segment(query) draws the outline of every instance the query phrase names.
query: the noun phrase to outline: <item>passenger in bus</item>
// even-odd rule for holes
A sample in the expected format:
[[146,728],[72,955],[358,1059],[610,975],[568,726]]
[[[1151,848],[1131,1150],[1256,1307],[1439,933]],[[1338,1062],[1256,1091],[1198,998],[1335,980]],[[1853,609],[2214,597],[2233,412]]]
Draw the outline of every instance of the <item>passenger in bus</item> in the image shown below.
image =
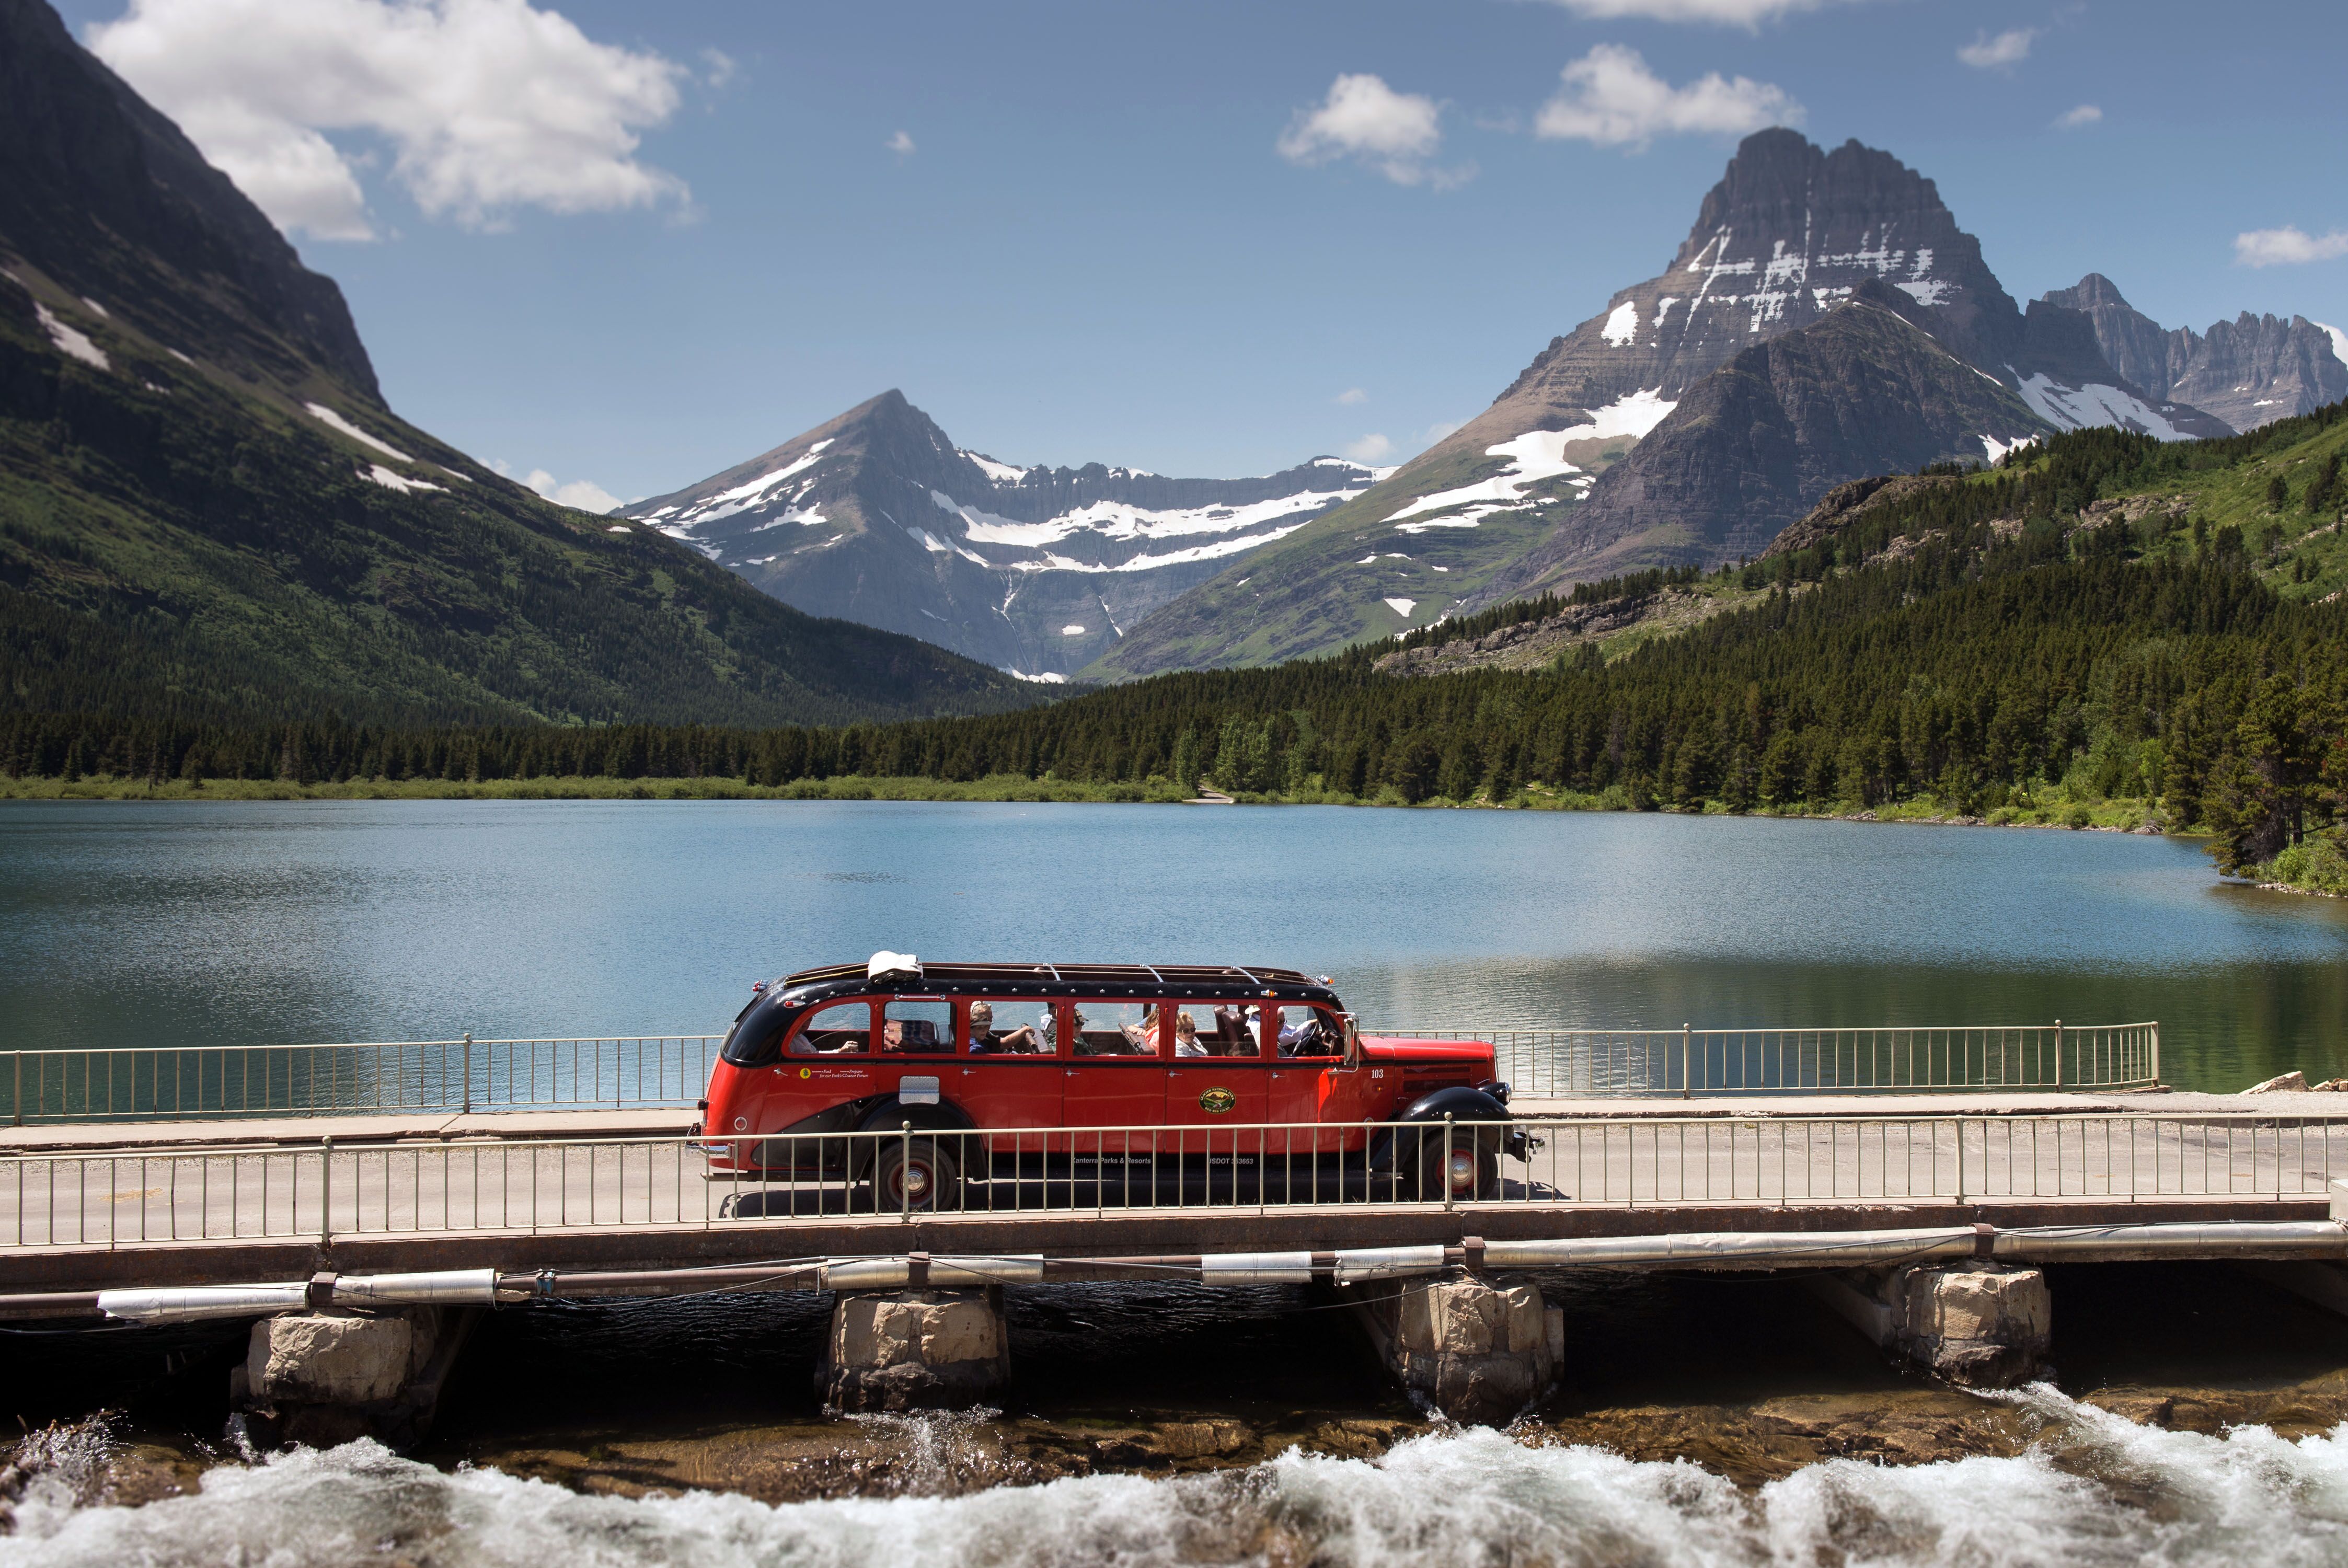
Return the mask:
[[1214,1010],[1220,1042],[1211,1053],[1232,1057],[1251,1057],[1255,1055],[1246,1009],[1233,1006],[1219,1006]]
[[[1038,1054],[1048,1052],[1050,1047],[1033,1026],[1024,1026],[1006,1031],[995,1031],[991,1004],[980,1000],[970,1005],[967,1048],[970,1054]],[[1048,1028],[1048,1010],[1045,1016]]]
[[1146,1008],[1138,1023],[1118,1026],[1127,1041],[1128,1054],[1142,1055],[1155,1055],[1157,1047],[1156,1041],[1160,1009],[1159,1004],[1150,1004]]
[[1175,1054],[1179,1057],[1205,1057],[1210,1054],[1207,1047],[1199,1037],[1196,1022],[1191,1014],[1186,1011],[1178,1014],[1174,1024],[1175,1042]]

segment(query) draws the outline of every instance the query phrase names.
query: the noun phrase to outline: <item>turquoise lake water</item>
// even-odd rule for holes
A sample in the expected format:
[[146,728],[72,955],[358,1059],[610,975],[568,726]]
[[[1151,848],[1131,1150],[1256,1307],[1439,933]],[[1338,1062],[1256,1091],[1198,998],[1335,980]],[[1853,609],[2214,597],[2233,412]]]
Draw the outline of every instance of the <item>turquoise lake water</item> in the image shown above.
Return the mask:
[[2292,1066],[2323,1077],[2348,1070],[2348,904],[2221,884],[2196,843],[2105,833],[1643,815],[1373,810],[858,802],[422,802],[17,803],[0,806],[0,1039],[12,1046],[172,1045],[722,1030],[757,977],[893,947],[932,958],[1267,963],[1329,974],[1365,1020],[1535,1027],[2161,1021],[2167,1078],[2184,1088],[2233,1088]]

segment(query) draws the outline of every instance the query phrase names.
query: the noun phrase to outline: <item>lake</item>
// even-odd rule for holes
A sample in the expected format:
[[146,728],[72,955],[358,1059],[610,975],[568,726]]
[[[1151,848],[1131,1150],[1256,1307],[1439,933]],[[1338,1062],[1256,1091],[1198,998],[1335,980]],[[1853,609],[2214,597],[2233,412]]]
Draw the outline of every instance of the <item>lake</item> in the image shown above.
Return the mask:
[[[1591,1273],[1545,1282],[1576,1346],[1561,1385],[1508,1435],[1432,1421],[1365,1367],[1341,1315],[1303,1287],[1075,1286],[1010,1293],[1014,1385],[1000,1412],[829,1419],[810,1380],[829,1305],[814,1294],[563,1304],[484,1319],[426,1447],[407,1460],[365,1443],[244,1463],[221,1397],[243,1323],[6,1339],[14,1414],[80,1424],[32,1439],[57,1461],[26,1487],[0,1539],[0,1566],[407,1561],[485,1568],[602,1563],[1075,1564],[1578,1563],[2338,1561],[2348,1543],[2348,1431],[2337,1320],[2222,1265],[2096,1265],[2057,1271],[2054,1387],[1983,1398],[1922,1384],[1781,1279]],[[798,802],[422,802],[0,805],[0,1044],[61,1047],[716,1030],[760,977],[890,947],[933,957],[1255,962],[1328,973],[1365,1018],[1539,1026],[2162,1021],[2167,1077],[2186,1087],[2233,1088],[2291,1065],[2326,1077],[2348,1066],[2348,905],[2219,884],[2196,845],[2145,836],[1740,819],[1421,810]]]
[[699,802],[318,802],[0,804],[0,1039],[12,1046],[176,1045],[722,1030],[757,978],[892,947],[932,958],[1254,963],[1327,973],[1365,1021],[1541,1027],[2162,1022],[2165,1077],[2182,1088],[2230,1089],[2295,1066],[2314,1078],[2348,1071],[2348,904],[2220,883],[2195,842],[2107,833],[1683,816],[1350,809],[783,801]]

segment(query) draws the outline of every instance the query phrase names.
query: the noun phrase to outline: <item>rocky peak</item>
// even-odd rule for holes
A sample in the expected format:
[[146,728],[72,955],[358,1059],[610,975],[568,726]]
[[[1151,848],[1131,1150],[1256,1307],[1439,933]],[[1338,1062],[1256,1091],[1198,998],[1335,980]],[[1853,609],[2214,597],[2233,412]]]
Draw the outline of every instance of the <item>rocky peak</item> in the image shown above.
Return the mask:
[[2289,319],[2241,313],[2234,322],[2218,321],[2203,335],[2187,328],[2167,329],[2129,304],[2108,277],[2091,273],[2072,288],[2049,292],[2044,302],[2085,313],[2093,324],[2099,347],[2122,375],[2137,383],[2153,397],[2198,406],[2240,430],[2315,409],[2348,395],[2348,366],[2341,354],[2348,336],[2297,315]]
[[1888,153],[1849,141],[1829,152],[1788,129],[1770,129],[1746,138],[1700,205],[1696,222],[1663,274],[1615,294],[1604,313],[1551,343],[1485,413],[1434,450],[1478,449],[1531,429],[1564,429],[1588,420],[1601,428],[1636,395],[1659,399],[1665,413],[1693,385],[1746,348],[1807,327],[1851,298],[1862,284],[1878,284],[1906,295],[1906,315],[1952,351],[1996,374],[2023,356],[2023,313],[1982,262],[1978,240],[1961,230],[1932,183]]
[[1059,679],[1114,646],[1139,617],[1231,562],[1283,537],[1371,485],[1380,470],[1325,457],[1267,476],[1227,480],[1175,478],[1097,462],[1021,468],[956,446],[938,424],[893,388],[758,456],[678,491],[633,503],[626,511],[798,608],[918,635],[1014,671]]

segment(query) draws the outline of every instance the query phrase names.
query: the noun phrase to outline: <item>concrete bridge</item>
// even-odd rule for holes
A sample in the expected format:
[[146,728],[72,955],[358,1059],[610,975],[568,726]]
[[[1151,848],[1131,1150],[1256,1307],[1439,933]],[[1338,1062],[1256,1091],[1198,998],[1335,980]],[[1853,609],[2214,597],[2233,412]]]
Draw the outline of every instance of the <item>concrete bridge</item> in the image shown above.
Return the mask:
[[158,1106],[162,1063],[147,1063],[148,1098],[111,1122],[34,1113],[0,1140],[0,1317],[164,1321],[200,1315],[258,1318],[239,1398],[295,1435],[417,1431],[472,1313],[560,1297],[828,1289],[838,1297],[823,1387],[845,1408],[978,1398],[1009,1375],[1000,1291],[1086,1278],[1303,1284],[1349,1301],[1395,1376],[1462,1418],[1503,1418],[1539,1391],[1568,1352],[1568,1327],[1541,1297],[1540,1276],[1561,1269],[1705,1268],[1792,1271],[1880,1345],[1962,1381],[2004,1383],[2030,1375],[2052,1322],[2043,1264],[2147,1258],[2220,1260],[2257,1268],[2323,1304],[2348,1311],[2348,1108],[2333,1095],[2186,1096],[2124,1085],[1835,1084],[1836,1093],[1715,1094],[1656,1074],[1626,1093],[1519,1098],[1512,1109],[1537,1144],[1477,1200],[1425,1198],[1310,1150],[1321,1129],[1285,1125],[1059,1130],[984,1135],[997,1155],[1041,1155],[1046,1136],[1091,1157],[1073,1168],[973,1158],[942,1212],[871,1212],[870,1188],[839,1179],[767,1181],[714,1172],[685,1106],[582,1096],[562,1103],[489,1094],[475,1074],[431,1104],[375,1107]]

